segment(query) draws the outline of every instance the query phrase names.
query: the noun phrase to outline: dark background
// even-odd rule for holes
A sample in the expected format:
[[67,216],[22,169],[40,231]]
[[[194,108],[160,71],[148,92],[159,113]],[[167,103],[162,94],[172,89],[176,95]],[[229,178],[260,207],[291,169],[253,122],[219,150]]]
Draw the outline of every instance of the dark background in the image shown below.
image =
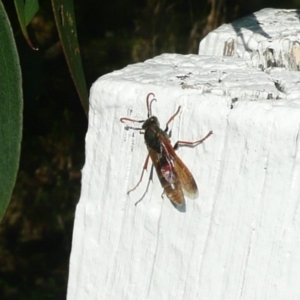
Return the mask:
[[[24,116],[22,148],[19,173],[11,201],[0,227],[0,299],[66,299],[68,268],[75,208],[80,195],[81,170],[84,163],[84,140],[87,127],[87,121],[69,74],[59,42],[53,19],[50,1],[40,1],[41,9],[29,27],[34,40],[40,51],[32,51],[25,42],[20,32],[12,0],[5,0],[4,4],[13,26],[19,52],[23,77],[24,103]],[[199,42],[206,34],[224,22],[229,23],[236,19],[266,7],[298,8],[300,3],[296,1],[243,1],[231,0],[225,1],[167,0],[117,0],[113,1],[95,0],[77,0],[75,4],[75,13],[83,63],[88,88],[101,75],[123,67],[131,63],[139,62],[165,52],[186,54],[197,53]]]

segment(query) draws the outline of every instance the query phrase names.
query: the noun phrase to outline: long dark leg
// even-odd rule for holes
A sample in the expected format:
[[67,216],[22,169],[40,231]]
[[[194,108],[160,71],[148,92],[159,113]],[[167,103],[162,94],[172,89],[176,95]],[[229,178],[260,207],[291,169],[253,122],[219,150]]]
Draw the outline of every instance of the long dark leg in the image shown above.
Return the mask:
[[144,164],[142,173],[140,178],[137,184],[131,189],[126,193],[128,194],[136,189],[141,182],[143,177],[144,172],[147,168],[148,163],[150,155],[148,154],[147,156]]
[[175,151],[176,150],[181,146],[195,147],[196,146],[205,141],[209,136],[213,134],[213,133],[211,130],[205,137],[199,140],[194,142],[184,141],[177,141],[173,147]]
[[168,126],[174,119],[178,114],[180,112],[181,106],[179,106],[177,110],[170,118],[166,124],[166,127],[164,131],[167,132],[168,132],[169,129]]
[[143,123],[146,121],[144,120],[137,120],[125,117],[121,117],[123,118],[120,118],[120,122],[124,123],[126,121],[134,122],[139,123]]
[[147,186],[145,191],[141,198],[135,203],[135,206],[142,201],[146,194],[147,194],[149,187],[150,183],[153,179],[153,171],[154,167],[153,164],[152,164],[149,178]]

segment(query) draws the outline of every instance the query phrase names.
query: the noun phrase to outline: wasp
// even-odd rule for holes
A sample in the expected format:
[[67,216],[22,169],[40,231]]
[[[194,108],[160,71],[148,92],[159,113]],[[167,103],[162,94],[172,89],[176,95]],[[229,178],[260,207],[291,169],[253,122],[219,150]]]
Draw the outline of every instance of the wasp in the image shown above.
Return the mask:
[[[191,199],[196,199],[198,196],[198,190],[197,185],[193,176],[187,167],[175,152],[180,146],[185,146],[194,147],[205,141],[213,132],[211,131],[203,138],[194,142],[182,141],[178,141],[172,146],[170,139],[169,125],[179,113],[181,109],[180,105],[177,110],[170,118],[166,124],[166,128],[162,131],[157,117],[152,115],[151,106],[152,106],[152,102],[156,100],[154,93],[149,93],[146,98],[146,102],[148,115],[146,120],[137,120],[125,117],[120,119],[121,123],[127,122],[143,123],[140,133],[144,133],[144,139],[148,150],[148,154],[144,164],[141,176],[137,184],[126,193],[128,194],[136,189],[141,182],[150,158],[155,169],[162,187],[164,191],[162,195],[166,194],[173,204],[180,206],[185,203],[184,194]],[[150,180],[152,179],[152,175],[150,175]],[[151,101],[149,99],[153,97]]]

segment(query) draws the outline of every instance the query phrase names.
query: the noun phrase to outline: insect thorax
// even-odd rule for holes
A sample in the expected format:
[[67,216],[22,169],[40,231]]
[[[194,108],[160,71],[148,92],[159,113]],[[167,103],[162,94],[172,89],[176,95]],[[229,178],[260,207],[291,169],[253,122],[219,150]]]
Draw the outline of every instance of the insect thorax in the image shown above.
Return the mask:
[[159,136],[160,136],[161,129],[159,127],[155,126],[151,126],[146,129],[144,134],[145,142],[149,148],[150,148],[156,152],[157,153],[161,153],[161,141]]

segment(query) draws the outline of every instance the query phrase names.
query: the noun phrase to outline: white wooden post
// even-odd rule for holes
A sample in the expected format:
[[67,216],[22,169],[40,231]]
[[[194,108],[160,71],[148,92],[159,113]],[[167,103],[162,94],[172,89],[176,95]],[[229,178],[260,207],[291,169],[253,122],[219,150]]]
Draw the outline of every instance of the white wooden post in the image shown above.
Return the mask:
[[[299,136],[300,120],[299,73],[282,69],[271,69],[267,72],[256,67],[249,58],[194,55],[165,54],[142,63],[132,65],[101,77],[92,87],[90,98],[89,126],[86,138],[86,162],[83,170],[82,191],[80,201],[77,207],[70,264],[68,300],[101,299],[229,299],[300,299],[299,277],[300,263],[300,162]],[[194,176],[199,186],[199,198],[195,200],[186,199],[185,212],[175,209],[167,198],[161,199],[162,189],[156,174],[143,200],[135,207],[135,202],[142,197],[147,188],[150,166],[140,186],[127,196],[127,191],[135,185],[139,179],[147,152],[143,136],[137,131],[125,127],[137,125],[120,123],[121,116],[142,119],[147,118],[146,97],[149,92],[153,92],[158,100],[152,105],[153,114],[159,118],[162,128],[180,104],[183,108],[172,124],[172,141],[200,139],[211,130],[215,133],[202,144],[192,149],[183,146],[177,152]]]

